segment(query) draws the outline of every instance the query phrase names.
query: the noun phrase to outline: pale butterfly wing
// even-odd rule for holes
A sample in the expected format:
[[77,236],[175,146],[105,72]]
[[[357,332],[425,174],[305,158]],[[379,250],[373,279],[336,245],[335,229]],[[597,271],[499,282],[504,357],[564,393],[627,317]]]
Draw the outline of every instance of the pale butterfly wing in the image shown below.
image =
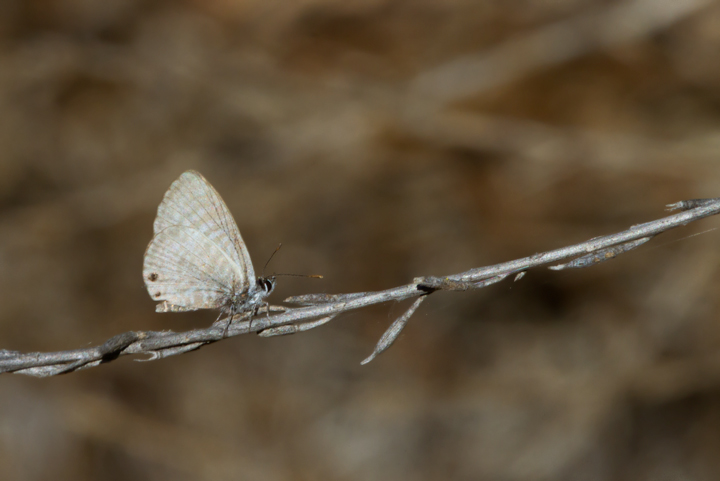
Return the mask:
[[158,213],[154,223],[154,230],[155,236],[170,226],[186,226],[196,229],[228,256],[230,260],[236,264],[242,275],[237,286],[242,291],[255,281],[254,271],[249,255],[236,224],[225,203],[217,192],[200,173],[191,170],[184,173],[170,186],[158,208]]
[[164,229],[153,237],[145,253],[143,275],[148,292],[153,299],[164,302],[158,305],[156,310],[160,312],[193,310],[208,308],[222,308],[227,305],[238,285],[246,281],[245,275],[230,257],[219,245],[198,229],[182,225],[174,225]]

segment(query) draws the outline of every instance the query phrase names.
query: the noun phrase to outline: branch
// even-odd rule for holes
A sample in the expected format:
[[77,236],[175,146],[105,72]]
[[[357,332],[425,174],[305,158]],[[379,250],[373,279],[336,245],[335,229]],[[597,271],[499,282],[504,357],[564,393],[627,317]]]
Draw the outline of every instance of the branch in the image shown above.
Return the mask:
[[208,328],[178,333],[170,331],[132,331],[114,336],[98,347],[46,353],[21,353],[17,351],[0,350],[0,373],[11,373],[45,377],[93,367],[127,355],[146,355],[146,362],[188,352],[230,337],[253,332],[265,337],[297,333],[321,326],[344,312],[380,303],[417,298],[408,311],[395,321],[381,338],[374,351],[363,363],[367,363],[390,346],[397,338],[411,316],[427,296],[439,290],[455,291],[481,288],[501,281],[515,273],[517,281],[527,269],[570,259],[567,263],[549,267],[554,270],[588,267],[613,258],[646,242],[658,234],[703,218],[720,213],[720,198],[688,200],[669,205],[669,210],[679,210],[683,212],[654,221],[634,226],[619,233],[595,238],[582,243],[508,262],[474,269],[462,273],[441,277],[418,277],[410,284],[381,291],[344,294],[313,294],[291,297],[284,301],[301,307],[274,307],[260,317],[235,319],[225,331],[226,319],[221,319]]

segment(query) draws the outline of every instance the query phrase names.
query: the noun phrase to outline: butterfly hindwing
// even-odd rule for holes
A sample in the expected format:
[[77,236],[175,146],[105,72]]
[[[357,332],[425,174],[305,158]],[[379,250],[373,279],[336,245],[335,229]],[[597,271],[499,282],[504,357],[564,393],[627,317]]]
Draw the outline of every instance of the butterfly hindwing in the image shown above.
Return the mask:
[[248,285],[248,279],[244,273],[223,248],[198,229],[182,225],[172,225],[157,233],[151,241],[145,253],[143,277],[150,296],[156,301],[167,301],[157,306],[161,312],[210,308],[222,308],[237,289],[244,290]]

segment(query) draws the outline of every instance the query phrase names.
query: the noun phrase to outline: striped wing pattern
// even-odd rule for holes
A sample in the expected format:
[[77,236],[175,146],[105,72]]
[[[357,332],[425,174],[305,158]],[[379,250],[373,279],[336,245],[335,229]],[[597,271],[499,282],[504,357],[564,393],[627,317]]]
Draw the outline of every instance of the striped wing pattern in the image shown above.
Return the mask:
[[219,246],[197,229],[184,226],[171,226],[158,233],[151,241],[146,251],[143,272],[143,276],[149,293],[152,298],[159,301],[167,301],[157,305],[156,309],[160,312],[193,310],[208,308],[222,308],[233,295],[234,286],[237,286],[241,275],[227,254],[222,251]]
[[202,175],[193,170],[184,173],[171,185],[159,207],[154,226],[154,236],[147,248],[144,260],[143,275],[146,286],[151,297],[162,302],[155,307],[158,312],[172,312],[211,308],[222,308],[227,306],[232,298],[248,289],[254,278],[252,265],[236,224],[222,198]]

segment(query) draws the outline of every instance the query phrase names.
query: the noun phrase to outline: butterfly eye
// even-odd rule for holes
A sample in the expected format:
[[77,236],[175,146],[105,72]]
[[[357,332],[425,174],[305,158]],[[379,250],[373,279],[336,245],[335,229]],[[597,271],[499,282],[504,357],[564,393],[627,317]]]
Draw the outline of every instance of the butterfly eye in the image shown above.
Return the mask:
[[268,293],[272,291],[274,287],[274,283],[272,280],[266,279],[259,279],[258,281],[259,287],[263,290]]

